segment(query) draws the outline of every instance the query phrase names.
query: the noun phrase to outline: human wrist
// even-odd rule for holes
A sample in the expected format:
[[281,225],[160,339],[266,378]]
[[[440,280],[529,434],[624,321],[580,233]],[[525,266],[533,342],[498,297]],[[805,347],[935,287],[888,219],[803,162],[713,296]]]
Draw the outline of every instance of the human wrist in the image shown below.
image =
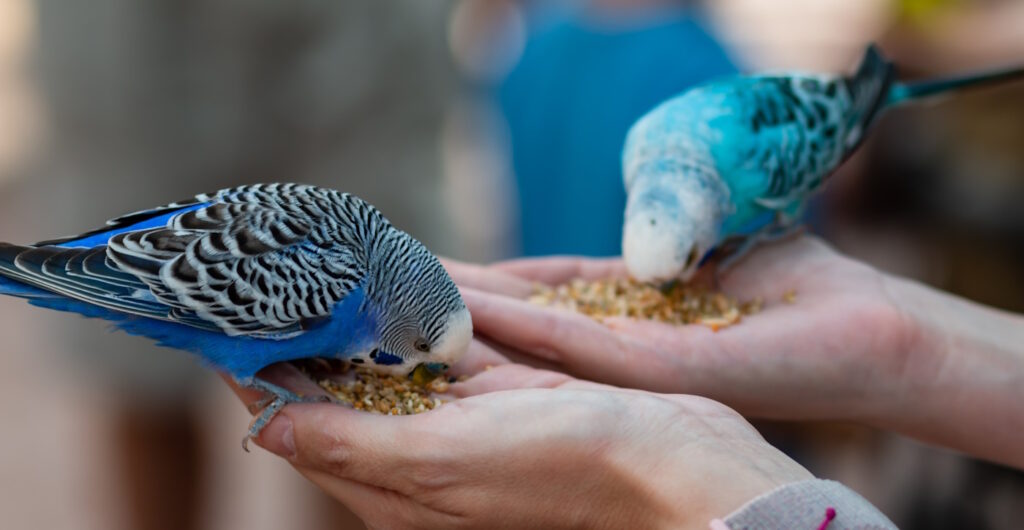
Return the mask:
[[886,287],[903,318],[902,352],[892,352],[901,365],[885,398],[888,406],[880,407],[869,424],[963,451],[978,457],[1024,468],[1024,445],[1020,433],[1024,431],[1024,410],[1019,406],[1024,400],[1024,318],[974,303],[936,290],[916,282],[894,277],[885,277]]
[[[670,506],[660,524],[652,527],[676,530],[694,528],[706,529],[709,521],[732,513],[751,501],[781,487],[815,478],[809,471],[763,440],[732,441],[718,440],[716,448],[709,448],[708,454],[692,454],[681,463],[691,480],[676,480],[671,487],[660,488],[661,492],[659,502],[660,506]],[[665,469],[668,475],[681,476],[670,471],[674,466],[668,465]]]
[[574,444],[572,454],[600,479],[590,483],[600,488],[587,496],[608,500],[591,504],[602,508],[590,511],[609,527],[663,528],[667,529],[706,528],[708,521],[732,512],[753,498],[789,483],[814,478],[809,471],[764,440],[744,418],[728,407],[708,399],[686,395],[665,395],[629,390],[594,394],[602,399],[586,409],[595,415],[587,423],[600,426],[585,447]]

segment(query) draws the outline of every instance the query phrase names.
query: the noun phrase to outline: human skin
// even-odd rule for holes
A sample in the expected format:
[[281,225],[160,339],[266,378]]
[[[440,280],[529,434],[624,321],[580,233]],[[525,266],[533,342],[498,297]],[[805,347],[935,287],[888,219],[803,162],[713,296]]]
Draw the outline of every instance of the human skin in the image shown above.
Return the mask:
[[[283,409],[256,441],[266,449],[288,460],[298,471],[360,516],[370,528],[653,528],[706,528],[711,519],[729,514],[749,500],[785,484],[812,478],[809,472],[764,441],[744,419],[728,407],[704,398],[615,388],[517,364],[507,364],[481,372],[465,382],[452,385],[453,401],[433,411],[413,416],[381,416],[333,404],[292,404]],[[295,370],[280,365],[264,377],[311,395],[319,390]],[[236,388],[243,400],[251,403],[259,396]]]
[[[720,401],[751,417],[796,420],[848,420],[904,434],[1018,468],[1024,468],[1024,350],[1024,318],[969,302],[908,280],[891,276],[839,254],[814,237],[804,236],[760,247],[718,277],[722,290],[743,300],[760,296],[768,303],[762,312],[744,319],[742,323],[716,332],[700,325],[678,326],[614,317],[601,322],[568,311],[537,306],[523,301],[537,282],[556,285],[574,278],[596,279],[626,274],[621,261],[555,258],[510,261],[485,267],[450,261],[446,263],[473,315],[475,333],[493,348],[476,356],[491,363],[526,362],[600,382],[658,392],[696,394]],[[789,289],[797,294],[792,305],[780,300]]]

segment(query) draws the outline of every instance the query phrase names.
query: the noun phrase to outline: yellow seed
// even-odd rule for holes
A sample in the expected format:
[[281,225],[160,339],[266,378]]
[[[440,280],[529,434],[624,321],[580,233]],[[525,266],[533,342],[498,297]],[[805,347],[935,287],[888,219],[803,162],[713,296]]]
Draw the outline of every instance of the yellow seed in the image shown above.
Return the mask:
[[320,378],[318,373],[313,375],[307,368],[307,374],[312,375],[320,387],[326,390],[340,401],[349,404],[357,410],[390,415],[400,415],[420,413],[437,408],[443,404],[442,400],[433,397],[431,393],[447,391],[449,385],[445,379],[439,378],[426,387],[417,385],[407,378],[381,375],[364,368],[359,368],[354,371],[354,379],[346,382],[340,382],[329,377]]
[[575,279],[566,284],[552,288],[538,285],[533,295],[528,298],[531,303],[570,309],[598,320],[614,316],[647,319],[680,325],[697,323],[718,329],[740,322],[743,315],[755,314],[763,308],[763,301],[759,298],[741,302],[723,293],[715,292],[703,287],[677,283],[666,291],[633,280],[612,278],[592,281]]

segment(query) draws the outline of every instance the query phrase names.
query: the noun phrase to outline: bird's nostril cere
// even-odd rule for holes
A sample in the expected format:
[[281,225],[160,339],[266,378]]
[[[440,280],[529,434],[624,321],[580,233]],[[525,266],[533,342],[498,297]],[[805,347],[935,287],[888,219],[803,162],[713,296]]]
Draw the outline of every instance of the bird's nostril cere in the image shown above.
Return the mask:
[[420,363],[408,375],[409,379],[421,385],[425,385],[436,378],[442,375],[450,366],[445,363]]

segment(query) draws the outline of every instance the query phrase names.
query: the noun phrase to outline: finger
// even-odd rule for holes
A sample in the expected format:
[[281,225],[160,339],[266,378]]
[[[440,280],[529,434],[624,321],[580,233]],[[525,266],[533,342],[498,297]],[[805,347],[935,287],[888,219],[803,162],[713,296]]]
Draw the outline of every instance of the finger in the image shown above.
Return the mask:
[[265,381],[287,389],[302,397],[329,396],[327,392],[308,376],[291,363],[284,362],[271,365],[257,372],[256,376]]
[[[701,393],[720,386],[719,371],[737,368],[724,361],[728,355],[726,351],[737,351],[734,338],[729,328],[717,331],[700,324],[674,325],[653,321],[620,317],[611,317],[603,321],[610,331],[632,345],[629,367],[614,373],[604,382],[668,393]],[[745,353],[756,350],[756,345],[741,350]]]
[[402,480],[403,471],[415,463],[416,459],[436,445],[429,429],[415,416],[385,416],[358,411],[338,404],[298,404],[285,407],[260,434],[258,445],[290,461],[293,465],[320,471],[342,478],[410,495],[408,481]]
[[606,327],[617,334],[633,338],[649,344],[663,345],[667,346],[695,344],[716,336],[716,335],[725,331],[716,331],[707,326],[698,324],[677,325],[648,320],[620,317],[608,317],[602,321]]
[[552,257],[519,259],[496,263],[490,266],[492,269],[524,279],[549,285],[559,285],[578,278],[591,280],[625,276],[627,272],[624,264],[620,258],[604,258],[598,259],[562,256]]
[[456,526],[452,516],[437,511],[424,506],[408,496],[397,492],[341,478],[319,470],[296,467],[301,474],[325,491],[329,495],[349,508],[367,524],[369,528],[452,528]]
[[[770,308],[740,324],[717,331],[698,325],[674,326],[655,322],[624,319],[608,319],[606,323],[617,334],[638,345],[634,352],[635,363],[642,365],[659,356],[664,356],[672,360],[662,371],[641,376],[631,370],[617,374],[622,378],[607,380],[612,383],[643,388],[658,392],[697,394],[723,402],[747,414],[764,417],[779,417],[779,408],[791,411],[814,406],[822,400],[806,400],[807,383],[795,385],[806,365],[801,344],[811,344],[795,337],[809,337],[821,332],[813,318],[808,318],[804,312],[788,306]],[[842,370],[837,363],[829,367],[827,360],[820,360],[826,367],[817,373],[825,374],[830,370]],[[828,395],[828,388],[822,388],[814,395]],[[834,378],[824,377],[821,384],[826,385]],[[785,408],[777,405],[786,402]]]
[[218,374],[248,409],[263,397],[264,393],[258,390],[241,387],[233,377],[225,372],[218,372]]
[[459,361],[455,364],[449,372],[451,376],[458,377],[463,375],[470,376],[474,375],[490,367],[506,364],[511,362],[508,358],[500,353],[494,348],[479,339],[474,339],[471,343],[466,355]]
[[489,369],[465,381],[454,384],[450,387],[450,393],[455,396],[461,398],[487,393],[508,390],[527,388],[555,388],[575,380],[575,378],[562,373],[532,368],[521,364],[507,364]]
[[295,466],[297,471],[319,487],[327,494],[342,503],[368,524],[375,520],[380,520],[380,516],[395,509],[395,505],[401,503],[407,499],[403,495],[381,488],[338,477],[322,470]]
[[541,307],[523,301],[467,290],[464,297],[472,312],[478,333],[509,347],[553,363],[558,369],[582,378],[619,385],[673,392],[704,381],[708,368],[717,368],[714,347],[725,332],[717,334],[705,326],[678,326],[627,319],[605,319],[602,324],[586,316],[555,308]]
[[533,283],[525,279],[485,266],[463,263],[448,259],[442,259],[442,263],[457,285],[518,298],[525,298],[535,291]]
[[599,323],[586,316],[555,308],[543,307],[523,301],[467,289],[463,293],[463,297],[473,316],[475,328],[479,333],[507,346],[551,362],[562,363],[578,361],[587,357],[589,352],[600,351],[621,351],[617,344],[617,338]]
[[495,392],[533,388],[591,390],[599,390],[603,392],[610,392],[633,393],[638,391],[585,380],[581,380],[564,373],[532,368],[527,366],[516,364],[510,364],[495,367],[465,381],[452,385],[450,392],[452,396],[459,398],[466,398]]
[[758,296],[768,300],[777,300],[788,291],[794,290],[798,291],[810,281],[815,280],[816,274],[827,270],[829,265],[835,263],[835,255],[826,244],[816,238],[804,235],[789,240],[774,242],[770,244],[760,245],[732,267],[718,272],[718,277],[724,290],[734,295],[749,298]]
[[560,363],[541,358],[519,350],[510,346],[496,341],[486,336],[481,335],[478,340],[489,348],[496,352],[510,363],[516,364],[520,364],[539,369],[555,371],[564,371],[564,367]]
[[463,296],[474,315],[476,329],[480,336],[489,338],[505,346],[547,362],[558,371],[568,372],[582,378],[618,384],[629,382],[632,386],[643,380],[663,380],[676,364],[675,359],[663,350],[647,347],[642,343],[616,333],[589,317],[557,308],[542,307],[526,302],[467,289]]

